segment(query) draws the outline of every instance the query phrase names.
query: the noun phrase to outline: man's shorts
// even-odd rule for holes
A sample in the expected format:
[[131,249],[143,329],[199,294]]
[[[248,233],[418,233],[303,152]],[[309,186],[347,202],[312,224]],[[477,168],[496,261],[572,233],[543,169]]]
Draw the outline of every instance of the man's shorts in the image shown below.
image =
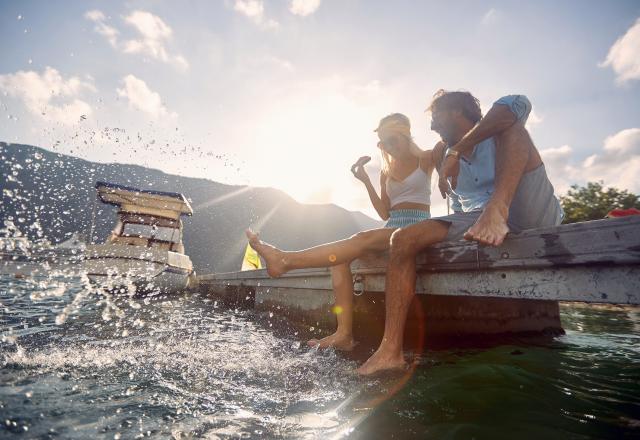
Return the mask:
[[[547,176],[544,163],[537,168],[523,175],[515,194],[509,212],[508,225],[510,232],[517,233],[523,230],[558,225],[562,222],[564,214],[559,202],[554,193],[554,189]],[[467,212],[457,212],[448,216],[434,217],[433,219],[449,224],[449,229],[445,241],[453,241],[462,239],[464,234],[477,220],[481,214],[481,210]]]

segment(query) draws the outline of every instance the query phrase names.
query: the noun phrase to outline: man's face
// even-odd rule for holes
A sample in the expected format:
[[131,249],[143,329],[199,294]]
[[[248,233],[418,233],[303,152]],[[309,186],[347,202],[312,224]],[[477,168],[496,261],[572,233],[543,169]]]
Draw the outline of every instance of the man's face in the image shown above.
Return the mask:
[[434,109],[431,114],[431,129],[436,132],[441,136],[442,140],[449,144],[451,142],[453,135],[455,131],[455,125],[453,117],[452,111],[448,110],[440,110]]

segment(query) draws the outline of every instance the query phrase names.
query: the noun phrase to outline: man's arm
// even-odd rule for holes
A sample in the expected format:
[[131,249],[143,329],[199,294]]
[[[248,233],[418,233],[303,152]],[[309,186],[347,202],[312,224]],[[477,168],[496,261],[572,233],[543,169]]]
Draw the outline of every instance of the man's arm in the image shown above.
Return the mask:
[[496,103],[497,104],[506,99],[513,114],[518,116],[514,123],[499,133],[496,139],[495,189],[489,201],[477,221],[464,235],[466,239],[475,240],[481,243],[496,246],[501,245],[509,229],[507,223],[510,206],[520,181],[525,171],[533,169],[541,163],[540,157],[524,125],[531,108],[529,101],[523,97],[518,95],[503,98]]
[[525,95],[508,95],[495,102],[487,114],[456,144],[451,149],[459,152],[463,155],[467,155],[471,153],[475,145],[489,138],[499,134],[517,122],[525,124],[531,110],[531,104]]

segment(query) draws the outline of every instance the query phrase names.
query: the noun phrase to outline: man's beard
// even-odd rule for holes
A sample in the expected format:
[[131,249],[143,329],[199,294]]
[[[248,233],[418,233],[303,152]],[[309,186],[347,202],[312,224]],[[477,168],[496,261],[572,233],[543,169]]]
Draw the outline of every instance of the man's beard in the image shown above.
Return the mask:
[[443,133],[441,136],[442,141],[448,146],[446,147],[452,147],[456,142],[451,134],[447,133]]

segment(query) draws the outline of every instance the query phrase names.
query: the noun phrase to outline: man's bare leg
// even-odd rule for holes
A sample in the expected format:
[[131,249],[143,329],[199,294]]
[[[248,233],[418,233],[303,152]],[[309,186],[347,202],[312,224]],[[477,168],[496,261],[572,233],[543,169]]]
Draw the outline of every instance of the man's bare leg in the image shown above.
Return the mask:
[[410,305],[415,293],[416,269],[415,259],[418,252],[430,245],[443,241],[446,237],[450,225],[446,223],[435,220],[427,220],[398,230],[392,235],[389,264],[387,268],[385,300],[385,329],[382,341],[378,349],[357,371],[360,375],[370,375],[382,371],[403,368],[405,364],[403,353],[403,340],[405,323]]
[[525,127],[521,123],[517,123],[503,132],[496,138],[496,163],[495,192],[475,224],[465,233],[464,238],[468,240],[474,240],[487,245],[499,246],[503,242],[506,235],[509,231],[507,224],[510,206],[519,183],[524,173],[537,168],[542,162],[540,156],[531,139]]
[[283,251],[271,245],[260,240],[258,234],[248,229],[246,234],[250,244],[266,262],[267,270],[270,276],[277,277],[293,269],[316,267],[327,267],[350,262],[365,253],[386,250],[389,246],[389,240],[394,229],[388,228],[382,228],[357,233],[350,238],[318,246],[300,251]]
[[319,340],[314,339],[308,340],[308,345],[314,347],[322,348],[335,347],[337,350],[348,351],[352,350],[355,345],[353,338],[353,290],[352,275],[349,263],[346,263],[331,267],[333,289],[335,296],[335,303],[334,310],[337,320],[337,328],[335,333]]

